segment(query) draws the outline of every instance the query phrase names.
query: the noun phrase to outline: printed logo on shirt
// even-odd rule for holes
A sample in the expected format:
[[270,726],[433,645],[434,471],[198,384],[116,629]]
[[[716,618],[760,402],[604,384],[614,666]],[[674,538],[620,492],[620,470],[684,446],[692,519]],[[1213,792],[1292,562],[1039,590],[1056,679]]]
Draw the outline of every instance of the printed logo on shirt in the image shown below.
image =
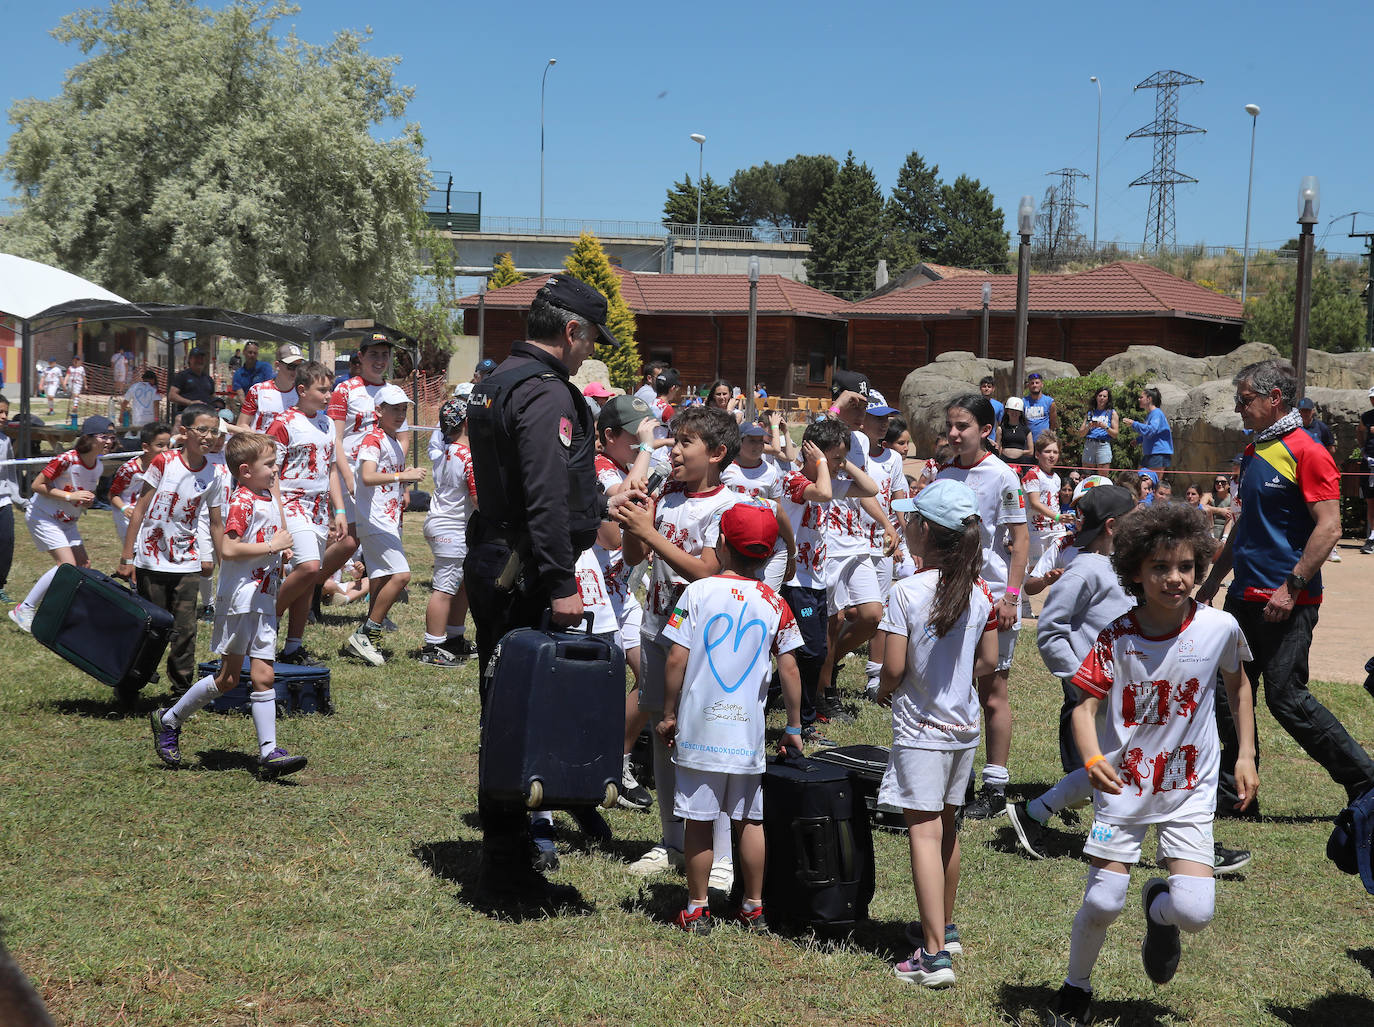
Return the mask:
[[1113,825],[1101,823],[1095,821],[1091,829],[1090,834],[1091,840],[1102,843],[1106,843],[1111,841],[1114,835],[1114,830]]
[[675,608],[672,613],[669,619],[668,626],[676,628],[681,625],[685,619],[685,611],[681,608]]
[[1019,488],[1009,488],[1004,491],[1002,495],[1002,506],[1004,510],[1013,510],[1024,509],[1025,505],[1024,491]]

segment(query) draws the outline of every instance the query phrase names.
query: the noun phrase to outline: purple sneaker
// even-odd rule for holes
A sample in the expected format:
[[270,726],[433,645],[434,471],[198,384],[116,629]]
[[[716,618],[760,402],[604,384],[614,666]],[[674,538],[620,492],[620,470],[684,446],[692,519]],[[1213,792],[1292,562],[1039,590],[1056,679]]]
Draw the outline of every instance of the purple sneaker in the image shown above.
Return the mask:
[[261,773],[270,776],[282,776],[296,772],[304,768],[307,764],[307,758],[303,756],[292,756],[285,749],[278,747],[259,759],[259,769]]
[[163,708],[157,708],[150,716],[155,752],[165,765],[174,768],[180,767],[182,762],[179,746],[180,729],[165,726],[163,718],[167,711]]

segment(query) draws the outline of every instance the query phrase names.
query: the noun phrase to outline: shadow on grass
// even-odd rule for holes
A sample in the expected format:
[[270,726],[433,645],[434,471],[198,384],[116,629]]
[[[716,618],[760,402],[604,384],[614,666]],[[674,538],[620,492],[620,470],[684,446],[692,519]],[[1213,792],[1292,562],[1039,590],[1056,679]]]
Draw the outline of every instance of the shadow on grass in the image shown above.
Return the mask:
[[[1084,835],[1073,832],[1061,831],[1047,826],[1042,837],[1042,847],[1048,859],[1081,859],[1083,854]],[[1017,855],[1027,859],[1032,858],[1021,849],[1014,829],[1009,824],[998,828],[995,835],[985,843],[988,848],[1003,853]]]
[[1297,1027],[1318,1024],[1344,1023],[1351,1024],[1374,1022],[1374,1001],[1365,996],[1341,992],[1322,996],[1300,1007],[1268,1005],[1269,1012],[1283,1022]]
[[185,769],[213,772],[244,771],[260,779],[265,783],[288,787],[300,787],[294,775],[280,775],[260,773],[258,759],[249,752],[241,750],[209,749],[197,753],[198,763]]
[[595,910],[574,886],[551,885],[546,895],[538,902],[519,895],[484,894],[479,887],[482,844],[474,840],[450,840],[441,842],[419,843],[412,847],[411,855],[437,877],[460,887],[459,900],[476,911],[494,919],[518,922],[559,917],[588,915]]
[[48,704],[51,709],[62,715],[105,720],[124,720],[147,717],[153,710],[164,704],[161,697],[140,693],[127,700],[120,700],[112,690],[109,697],[101,699],[94,698],[64,699]]
[[[1178,1022],[1178,1014],[1167,1007],[1147,999],[1127,999],[1103,1001],[1095,999],[1092,1004],[1093,1022],[1114,1022],[1120,1027],[1159,1027]],[[1034,1015],[1044,1014],[1058,987],[1002,984],[998,990],[997,1005],[1009,1022],[1034,1022]]]
[[1374,948],[1363,948],[1361,949],[1346,949],[1346,955],[1359,964],[1374,978]]

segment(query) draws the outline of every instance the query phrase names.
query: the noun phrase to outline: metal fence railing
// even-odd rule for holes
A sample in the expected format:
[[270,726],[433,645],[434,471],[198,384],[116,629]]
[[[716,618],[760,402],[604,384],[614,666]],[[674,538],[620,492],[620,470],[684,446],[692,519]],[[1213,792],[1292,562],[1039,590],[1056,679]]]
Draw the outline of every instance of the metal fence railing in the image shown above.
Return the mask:
[[[495,217],[483,215],[480,231],[492,234],[575,236],[585,231],[603,238],[629,238],[662,239],[671,237],[677,242],[696,239],[696,224],[678,224],[646,221],[519,217]],[[724,226],[703,224],[700,228],[702,241],[736,242],[807,243],[806,227],[780,229],[762,225]]]

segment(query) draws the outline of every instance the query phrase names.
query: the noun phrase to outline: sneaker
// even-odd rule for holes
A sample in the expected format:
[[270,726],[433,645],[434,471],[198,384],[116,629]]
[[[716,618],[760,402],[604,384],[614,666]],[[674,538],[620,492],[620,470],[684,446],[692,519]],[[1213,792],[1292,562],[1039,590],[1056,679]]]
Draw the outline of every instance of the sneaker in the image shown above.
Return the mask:
[[466,660],[476,656],[476,648],[466,635],[450,636],[442,646],[457,659]]
[[735,876],[731,860],[722,859],[713,862],[708,879],[708,890],[716,890],[728,895],[733,888]]
[[1151,878],[1142,889],[1142,904],[1145,914],[1146,933],[1141,946],[1142,963],[1149,978],[1156,984],[1167,984],[1175,975],[1181,951],[1179,930],[1178,926],[1157,924],[1150,918],[1149,911],[1155,898],[1163,892],[1168,892],[1168,882],[1161,878]]
[[653,800],[651,793],[636,780],[630,765],[628,754],[623,760],[622,771],[622,780],[616,804],[624,808],[640,811],[646,811],[652,806]]
[[955,979],[949,952],[944,949],[933,955],[925,953],[923,949],[917,949],[911,958],[894,965],[893,972],[897,978],[929,988],[946,988],[954,985]]
[[1043,846],[1046,827],[1037,821],[1028,813],[1027,802],[1021,801],[1005,807],[1020,846],[1027,854],[1038,860],[1048,859],[1049,855]]
[[1251,854],[1249,850],[1224,848],[1220,843],[1214,843],[1214,877],[1237,872],[1247,866],[1251,860]]
[[823,694],[816,702],[816,718],[818,722],[841,724],[851,724],[855,722],[855,716],[844,709],[835,697]]
[[32,624],[34,613],[31,609],[21,604],[8,612],[9,618],[18,626],[20,630],[26,633],[32,633]]
[[151,713],[150,720],[153,736],[155,753],[165,765],[175,768],[182,766],[182,759],[179,749],[180,728],[166,727],[162,719],[168,710],[160,707]]
[[1342,562],[1342,558],[1339,552],[1333,548],[1333,549],[1328,557],[1328,562]]
[[587,806],[573,808],[568,811],[581,832],[588,838],[599,843],[606,843],[613,840],[612,829],[595,807]]
[[386,661],[377,644],[380,640],[380,631],[369,633],[362,626],[349,636],[341,650],[343,655],[356,657],[373,666],[379,666],[384,665]]
[[461,661],[457,660],[453,655],[444,648],[436,644],[425,643],[416,655],[416,659],[423,664],[448,668],[453,668],[461,665]]
[[1052,1027],[1086,1027],[1091,1021],[1090,1011],[1092,992],[1065,983],[1051,1000],[1049,1006],[1050,1017],[1049,1021]]
[[267,776],[283,776],[297,772],[305,768],[308,762],[305,756],[292,756],[285,748],[277,747],[266,755],[259,758],[258,764],[260,772]]
[[202,606],[198,614],[198,621],[205,623],[213,623],[215,614],[215,609],[213,603]]
[[745,930],[752,933],[762,933],[768,930],[767,923],[762,905],[753,910],[746,910],[741,907],[735,914],[733,918],[734,922]]
[[680,871],[684,868],[684,857],[682,851],[659,844],[654,846],[628,867],[630,872],[640,876],[649,876],[674,869]]
[[833,747],[838,744],[823,735],[822,736],[814,724],[803,726],[801,738],[805,746],[826,747]]
[[8,606],[12,606],[16,605],[16,601],[11,597],[8,594],[3,588],[0,588],[0,603]]
[[679,913],[675,921],[676,926],[689,933],[706,935],[710,933],[713,927],[711,916],[708,908],[704,906],[689,914],[686,909]]
[[[952,956],[964,954],[959,933],[956,924],[947,924],[945,929],[943,950]],[[923,923],[919,920],[908,923],[905,929],[905,936],[909,944],[918,950],[922,948],[924,941]]]
[[1006,810],[1007,805],[1004,792],[995,790],[985,785],[979,791],[973,802],[965,808],[965,818],[972,820],[986,820],[1002,815]]
[[558,870],[559,860],[556,848],[556,829],[552,822],[539,819],[530,822],[529,829],[534,848],[531,865],[536,872],[543,873]]
[[1374,538],[1369,538],[1359,551],[1362,555],[1369,555],[1374,554]]
[[276,662],[289,665],[313,667],[323,666],[320,659],[303,646],[288,654],[284,652],[276,655]]

